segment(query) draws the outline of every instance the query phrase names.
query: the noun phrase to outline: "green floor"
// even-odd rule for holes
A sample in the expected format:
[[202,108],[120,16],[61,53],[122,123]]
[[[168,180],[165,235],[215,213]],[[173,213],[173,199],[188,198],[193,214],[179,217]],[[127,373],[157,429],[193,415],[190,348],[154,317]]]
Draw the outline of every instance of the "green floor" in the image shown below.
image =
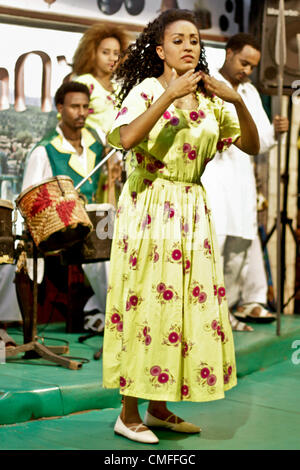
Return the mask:
[[[156,431],[161,443],[154,446],[134,443],[114,434],[113,427],[120,410],[120,399],[118,391],[104,391],[101,386],[101,361],[94,361],[93,356],[103,338],[93,338],[82,344],[78,343],[78,336],[64,333],[64,325],[50,325],[44,335],[57,339],[64,338],[70,342],[70,355],[85,358],[89,360],[80,370],[70,370],[39,360],[10,359],[5,365],[0,365],[0,450],[117,450],[150,449],[154,450],[271,449],[300,449],[300,365],[297,360],[300,356],[300,317],[283,317],[281,336],[277,338],[275,325],[255,325],[255,333],[234,333],[239,378],[237,387],[226,394],[226,399],[207,403],[184,403],[170,404],[170,408],[179,415],[200,425],[203,431],[200,435],[188,436],[165,431]],[[22,334],[12,329],[10,333],[18,343],[22,341]],[[141,414],[145,412],[146,403],[140,403]],[[47,344],[58,344],[58,340],[51,339]],[[298,340],[299,355],[293,347]]]

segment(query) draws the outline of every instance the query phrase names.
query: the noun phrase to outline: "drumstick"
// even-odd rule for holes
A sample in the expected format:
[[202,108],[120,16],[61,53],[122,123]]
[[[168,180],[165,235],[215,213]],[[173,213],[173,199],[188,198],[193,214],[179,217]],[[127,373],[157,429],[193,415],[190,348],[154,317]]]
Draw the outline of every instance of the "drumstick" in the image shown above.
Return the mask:
[[78,190],[93,174],[109,159],[116,151],[116,149],[112,149],[101,162],[98,163],[95,168],[91,171],[89,175],[84,178],[75,188],[75,190]]

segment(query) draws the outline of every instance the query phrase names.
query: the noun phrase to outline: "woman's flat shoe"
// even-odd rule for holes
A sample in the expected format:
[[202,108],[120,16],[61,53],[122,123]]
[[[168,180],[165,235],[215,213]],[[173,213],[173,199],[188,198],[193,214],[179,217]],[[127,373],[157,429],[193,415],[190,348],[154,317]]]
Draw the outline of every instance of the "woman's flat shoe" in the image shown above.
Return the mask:
[[[157,427],[166,428],[176,432],[187,433],[201,433],[201,428],[191,423],[183,421],[179,423],[176,415],[172,414],[165,420],[159,419],[153,416],[147,411],[146,412],[144,422],[146,426],[153,427]],[[175,415],[175,423],[168,421]]]
[[129,427],[125,426],[119,415],[114,428],[115,433],[123,436],[131,440],[143,443],[154,444],[158,443],[160,441],[155,434],[150,430],[143,431],[137,432],[140,427],[145,425],[143,423]]

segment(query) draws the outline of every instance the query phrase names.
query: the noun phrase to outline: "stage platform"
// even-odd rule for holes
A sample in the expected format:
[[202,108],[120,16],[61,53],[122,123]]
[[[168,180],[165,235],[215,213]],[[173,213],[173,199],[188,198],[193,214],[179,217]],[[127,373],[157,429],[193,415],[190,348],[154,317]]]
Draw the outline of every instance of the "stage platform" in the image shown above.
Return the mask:
[[[39,333],[45,336],[45,345],[58,345],[62,339],[69,342],[70,356],[87,360],[79,370],[71,370],[40,359],[23,359],[22,355],[7,360],[6,364],[0,365],[0,450],[22,449],[136,449],[136,444],[119,437],[114,437],[113,426],[121,405],[119,390],[103,390],[102,385],[102,360],[95,361],[92,356],[100,348],[103,338],[97,335],[83,343],[78,343],[79,334],[66,334],[64,324],[49,324],[43,332],[44,325],[39,325]],[[150,446],[154,449],[243,448],[273,449],[286,448],[300,448],[300,364],[296,363],[300,356],[295,347],[300,348],[300,316],[281,316],[281,336],[276,336],[276,324],[254,325],[255,332],[234,333],[238,374],[238,386],[226,393],[226,399],[208,403],[172,403],[172,410],[188,419],[196,421],[205,430],[200,436],[186,436],[163,431],[158,432],[161,441],[158,446]],[[9,333],[19,345],[23,342],[22,330],[8,329]],[[149,446],[139,445],[140,450]],[[147,405],[142,402],[141,411]]]

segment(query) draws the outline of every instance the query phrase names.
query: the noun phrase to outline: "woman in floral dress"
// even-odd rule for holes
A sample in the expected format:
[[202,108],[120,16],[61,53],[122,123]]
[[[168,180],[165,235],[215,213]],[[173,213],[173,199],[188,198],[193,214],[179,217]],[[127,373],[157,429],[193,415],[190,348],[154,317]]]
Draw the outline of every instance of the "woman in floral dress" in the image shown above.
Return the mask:
[[[200,178],[205,168],[216,152],[234,144],[247,152],[256,154],[259,150],[256,128],[240,96],[224,84],[210,77],[196,22],[191,11],[177,9],[166,11],[146,27],[136,42],[129,49],[127,59],[117,72],[117,76],[123,80],[120,111],[109,136],[109,143],[117,148],[131,149],[130,163],[132,170],[120,196],[111,255],[111,266],[107,302],[103,360],[103,384],[105,388],[119,388],[123,398],[123,407],[115,426],[115,432],[135,441],[155,443],[159,440],[148,427],[160,426],[180,432],[200,432],[200,428],[172,414],[165,401],[188,401],[201,402],[224,398],[224,392],[236,385],[236,367],[233,341],[217,244],[208,202]],[[138,398],[149,399],[149,405],[143,424],[138,411]],[[237,116],[233,116],[227,109],[226,101],[235,104]]]
[[[116,102],[116,97],[119,87],[113,77],[115,71],[119,62],[121,53],[126,50],[128,43],[128,37],[120,28],[102,24],[95,24],[87,30],[81,39],[74,55],[73,62],[73,70],[74,76],[73,80],[84,84],[90,89],[90,97],[89,114],[86,120],[86,125],[94,129],[98,134],[101,141],[106,144],[107,135],[111,128],[117,113]],[[100,177],[99,186],[97,194],[97,202],[102,203],[106,203],[110,199],[115,204],[119,194],[114,195],[114,183],[112,186],[112,194],[110,198],[108,193],[107,174],[102,171]],[[117,157],[113,155],[108,162],[111,168],[115,166],[121,167]]]

